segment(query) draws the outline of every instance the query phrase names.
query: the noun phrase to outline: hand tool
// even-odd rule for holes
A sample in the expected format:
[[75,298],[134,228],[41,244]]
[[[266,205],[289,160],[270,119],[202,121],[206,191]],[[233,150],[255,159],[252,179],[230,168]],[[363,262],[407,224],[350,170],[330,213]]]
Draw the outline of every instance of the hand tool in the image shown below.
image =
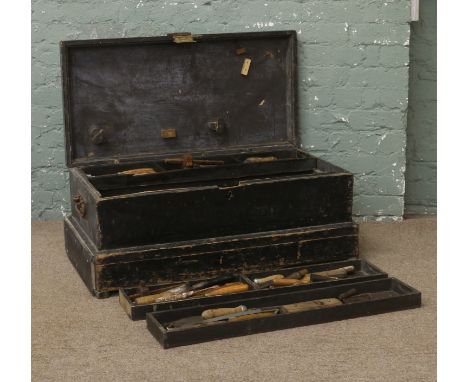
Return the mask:
[[300,279],[301,283],[305,284],[310,283],[312,282],[311,275],[309,272],[308,274],[306,274]]
[[281,278],[273,280],[273,285],[276,286],[285,286],[298,285],[303,283],[300,280],[296,279],[294,279],[284,278]]
[[352,303],[368,301],[393,297],[400,295],[396,292],[391,290],[386,290],[388,291],[367,292],[354,295],[347,297],[342,298],[343,303]]
[[344,278],[348,276],[348,274],[354,272],[355,269],[354,266],[346,266],[340,268],[328,270],[326,271],[316,272],[312,273],[312,278],[314,278],[314,275],[318,276],[335,277],[340,278]]
[[179,165],[183,167],[184,168],[189,168],[201,166],[205,166],[222,165],[225,163],[223,160],[207,160],[193,159],[192,155],[188,154],[183,156],[179,158],[168,158],[164,159],[164,163],[169,164]]
[[302,269],[297,271],[296,271],[285,277],[285,278],[290,279],[300,279],[309,272],[308,271],[307,269]]
[[222,316],[228,315],[234,313],[246,311],[247,309],[245,305],[239,305],[238,307],[232,308],[222,308],[210,309],[203,311],[201,315],[205,320],[217,317]]
[[222,286],[214,290],[204,294],[204,295],[208,297],[211,296],[223,295],[242,292],[245,291],[249,290],[249,285],[245,283],[240,282],[238,283],[233,283],[230,285]]
[[272,280],[281,279],[279,278],[284,278],[284,275],[280,274],[274,274],[276,275],[271,275],[266,277],[260,278],[255,278],[254,281],[257,284],[263,284]]
[[124,171],[118,172],[118,175],[134,175],[136,176],[141,175],[158,173],[152,168],[139,168],[137,169],[126,170]]
[[244,163],[262,163],[269,162],[277,160],[277,158],[273,156],[268,156],[266,157],[249,157],[244,160]]
[[255,309],[249,309],[239,312],[232,313],[227,315],[216,317],[208,319],[204,319],[201,315],[195,316],[186,317],[169,323],[166,327],[168,329],[177,329],[191,327],[201,326],[209,324],[214,322],[225,321],[231,321],[235,318],[246,315],[250,318],[254,318],[255,314],[264,313],[277,314],[279,310],[278,308],[259,308]]
[[[210,296],[210,293],[215,293],[212,295],[221,295],[223,294],[236,293],[229,291],[235,288],[240,289],[240,283],[229,283],[222,285],[215,285],[207,288],[194,290],[190,288],[188,291],[175,293],[167,294],[157,297],[154,301],[156,303],[160,302],[164,302],[175,301],[185,299],[190,297],[203,296]],[[231,286],[234,287],[230,289]]]
[[188,283],[184,283],[177,286],[166,289],[166,288],[154,291],[150,294],[140,296],[135,298],[134,301],[137,304],[145,304],[152,303],[158,298],[166,297],[171,295],[180,293],[188,291]]
[[257,318],[267,317],[278,314],[279,313],[279,309],[272,309],[270,310],[262,311],[260,312],[247,314],[235,317],[228,319],[229,322],[234,321],[240,321],[252,319]]
[[203,281],[193,284],[188,288],[191,290],[197,290],[207,288],[214,285],[219,284],[221,284],[229,282],[235,280],[236,276],[234,275],[225,275]]
[[339,295],[338,298],[342,301],[347,298],[356,294],[357,294],[357,290],[354,288],[347,290]]
[[336,277],[326,276],[313,273],[311,273],[310,276],[313,282],[314,281],[324,281],[337,280],[340,278]]
[[256,283],[256,288],[257,290],[269,288],[274,286],[274,280],[269,280],[265,282],[260,284]]
[[[201,326],[215,322],[224,321],[238,321],[271,316],[280,313],[295,313],[310,310],[318,309],[342,304],[342,301],[336,298],[328,298],[324,299],[319,299],[274,307],[260,308],[255,308],[243,310],[239,307],[230,309],[237,309],[240,311],[212,318],[204,319],[203,314],[199,316],[193,316],[180,319],[172,322],[167,325],[167,329],[186,328]],[[227,308],[218,308],[222,310]]]
[[342,301],[336,298],[327,298],[323,299],[319,299],[292,304],[284,305],[280,307],[282,313],[293,313],[317,309],[325,307],[338,305],[342,304]]

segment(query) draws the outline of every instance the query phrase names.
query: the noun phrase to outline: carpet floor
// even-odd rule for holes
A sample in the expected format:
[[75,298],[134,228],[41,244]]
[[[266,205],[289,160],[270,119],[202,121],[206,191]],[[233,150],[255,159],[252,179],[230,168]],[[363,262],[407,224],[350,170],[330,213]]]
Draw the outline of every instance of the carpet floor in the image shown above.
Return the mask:
[[163,350],[147,330],[145,321],[132,322],[119,305],[117,297],[99,300],[91,296],[65,255],[62,222],[32,222],[32,367],[33,381],[165,381],[169,382],[254,381],[436,381],[436,217],[407,219],[401,223],[364,223],[360,225],[360,251],[362,257],[422,292],[422,308],[291,329]]

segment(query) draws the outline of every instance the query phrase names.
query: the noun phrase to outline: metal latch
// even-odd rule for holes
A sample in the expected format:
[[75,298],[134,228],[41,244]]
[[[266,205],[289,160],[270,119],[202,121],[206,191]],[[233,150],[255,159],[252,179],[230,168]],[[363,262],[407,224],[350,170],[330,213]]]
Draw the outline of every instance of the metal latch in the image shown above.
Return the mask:
[[217,119],[215,119],[208,122],[208,129],[214,132],[219,134],[223,133],[223,132],[225,128],[225,124],[223,120],[219,118]]

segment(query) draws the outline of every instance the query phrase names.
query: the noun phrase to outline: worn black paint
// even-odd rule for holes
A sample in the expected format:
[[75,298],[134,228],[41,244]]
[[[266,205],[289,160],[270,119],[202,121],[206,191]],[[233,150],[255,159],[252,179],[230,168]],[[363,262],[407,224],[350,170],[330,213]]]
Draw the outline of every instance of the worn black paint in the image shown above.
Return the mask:
[[[295,141],[296,31],[200,35],[193,44],[175,44],[171,37],[67,41],[61,43],[62,73],[64,88],[64,105],[67,142],[67,162],[69,166],[99,163],[112,163],[114,159],[152,157],[156,154],[165,155],[180,152],[209,151],[243,147],[268,146]],[[225,126],[223,134],[217,134],[208,128],[208,122],[223,119]],[[249,76],[242,76],[240,72],[245,56],[253,59]],[[168,128],[177,129],[177,139],[161,139],[160,131]],[[97,130],[103,130],[103,139],[94,144],[92,139]],[[246,55],[236,55],[236,49],[239,45],[247,49]]]
[[336,297],[352,288],[356,289],[358,293],[384,291],[395,291],[399,296],[383,298],[377,300],[339,305],[331,307],[288,314],[279,314],[274,316],[235,322],[220,322],[212,325],[201,327],[180,329],[171,331],[166,330],[164,326],[169,322],[185,317],[199,315],[204,310],[213,306],[199,306],[151,313],[147,314],[147,328],[164,348],[168,348],[227,338],[327,322],[419,307],[421,303],[421,293],[395,278],[387,278],[377,280],[362,282],[356,282],[324,288],[304,290],[267,296],[260,296],[221,303],[223,307],[234,307],[242,304],[250,308],[277,306],[316,299]]
[[[266,276],[279,273],[285,275],[306,267],[311,272],[317,272],[353,265],[356,271],[344,279],[324,281],[317,281],[310,284],[280,287],[272,289],[262,289],[254,288],[245,292],[222,296],[202,297],[191,298],[184,300],[169,302],[163,302],[151,304],[134,304],[129,297],[138,291],[138,288],[119,289],[119,299],[121,305],[132,320],[140,320],[145,319],[146,313],[153,311],[162,311],[197,306],[215,306],[218,304],[223,304],[229,301],[234,301],[257,296],[269,296],[287,292],[327,287],[333,285],[339,285],[354,282],[371,280],[387,277],[387,274],[374,265],[362,260],[350,260],[309,265],[304,265],[297,267],[285,267],[273,268],[268,271],[249,273],[242,274],[246,281],[251,285],[257,285],[253,282],[254,278]],[[149,286],[149,291],[158,289],[162,287],[161,285]]]
[[[165,348],[223,338],[415,307],[420,305],[420,293],[365,262],[349,259],[358,256],[357,226],[352,223],[353,176],[349,172],[298,149],[296,97],[296,33],[292,31],[195,35],[195,43],[175,44],[172,36],[143,38],[73,41],[61,42],[66,159],[70,168],[71,216],[65,220],[65,243],[67,255],[88,288],[97,297],[105,297],[120,288],[120,302],[132,319],[140,319],[150,308],[160,310],[147,316],[148,329]],[[227,273],[242,273],[252,277],[285,268],[311,266],[318,270],[336,266],[338,260],[355,264],[359,271],[348,279],[266,290],[254,290],[239,294],[135,307],[128,303],[127,293],[149,285],[166,285],[180,281],[204,279]],[[291,303],[315,298],[334,297],[353,286],[360,291],[395,290],[400,296],[305,312],[168,333],[159,323],[202,312],[206,307],[245,305],[259,307]],[[196,159],[222,160],[225,164],[217,167],[184,169],[164,162],[164,158],[190,154]],[[118,175],[119,171],[151,166],[158,173],[141,176]],[[277,160],[266,163],[247,164],[243,161],[250,156],[275,156]],[[241,76],[240,70],[245,57],[253,59],[249,75]],[[175,130],[176,138],[163,138],[163,130]],[[237,55],[236,48],[245,48],[246,54]],[[213,129],[213,120],[223,128]],[[374,278],[384,279],[364,282]]]
[[[87,212],[83,217],[72,207],[73,215],[98,249],[103,249],[163,243],[350,221],[352,201],[352,174],[297,149],[296,82],[296,33],[292,31],[208,35],[196,36],[196,43],[175,44],[171,37],[104,40],[66,41],[61,44],[65,128],[66,132],[67,164],[71,167],[71,196],[85,201]],[[216,168],[181,170],[164,164],[162,158],[188,153],[201,158],[222,158],[227,165]],[[115,172],[149,164],[164,173],[141,177],[118,176]],[[243,164],[245,157],[273,155],[279,159],[271,163]],[[253,60],[248,76],[241,76],[240,68],[245,56]],[[217,134],[207,127],[211,120],[222,120],[223,131]],[[164,139],[159,132],[167,128],[176,129],[177,138]],[[247,49],[244,55],[235,54],[238,47]]]
[[65,220],[66,232],[66,242],[76,241],[77,245],[68,248],[68,255],[75,263],[85,257],[93,260],[84,262],[80,274],[84,280],[92,280],[91,284],[87,282],[88,287],[94,294],[115,291],[119,288],[134,287],[143,284],[149,285],[181,280],[190,280],[211,277],[224,273],[261,271],[271,268],[345,260],[358,256],[358,238],[357,227],[352,223],[345,223],[315,227],[306,227],[294,229],[200,240],[114,250],[98,250],[83,232],[73,217]]

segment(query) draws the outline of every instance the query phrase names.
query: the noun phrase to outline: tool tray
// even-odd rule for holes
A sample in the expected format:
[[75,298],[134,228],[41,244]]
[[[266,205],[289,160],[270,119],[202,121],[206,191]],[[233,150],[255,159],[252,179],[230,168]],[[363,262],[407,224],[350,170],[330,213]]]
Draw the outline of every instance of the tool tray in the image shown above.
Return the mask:
[[[355,259],[333,262],[312,265],[308,264],[292,267],[280,267],[272,269],[267,272],[248,272],[237,275],[238,280],[243,282],[249,285],[249,290],[244,292],[235,293],[227,295],[206,297],[202,296],[192,297],[175,301],[141,304],[135,303],[132,297],[141,292],[141,288],[121,288],[119,291],[119,300],[120,304],[129,317],[133,320],[140,320],[145,319],[146,313],[154,311],[161,311],[198,306],[204,306],[247,298],[252,298],[256,296],[269,296],[281,293],[327,287],[333,285],[337,285],[370,280],[387,277],[387,274],[374,265],[363,260]],[[253,280],[258,277],[262,277],[278,273],[286,275],[305,268],[311,273],[344,267],[353,265],[356,270],[345,278],[334,280],[314,281],[309,284],[286,286],[277,286],[273,288],[261,289]],[[174,282],[150,286],[145,289],[145,294],[166,287],[180,285],[180,282]],[[194,280],[195,283],[203,280]]]
[[[234,300],[227,298],[225,302],[221,299],[214,304],[201,305],[169,310],[157,311],[147,314],[146,319],[148,329],[156,339],[164,348],[168,348],[233,337],[296,327],[396,311],[405,309],[418,308],[421,304],[421,294],[415,289],[395,278],[385,278],[368,281],[358,281],[337,285],[331,285],[321,288],[317,288],[311,283],[308,288],[300,290],[279,292],[273,295],[262,295],[262,291],[256,292],[255,296]],[[197,327],[166,329],[167,323],[183,318],[200,315],[204,310],[221,307],[226,308],[244,305],[249,309],[258,308],[275,307],[312,300],[338,297],[342,293],[348,292],[352,287],[359,293],[390,291],[394,295],[367,301],[354,302],[291,313],[281,313],[268,317],[262,317],[233,322],[229,321],[220,321]]]
[[[182,168],[178,165],[159,161],[149,161],[118,165],[87,167],[83,170],[92,186],[98,191],[103,198],[111,196],[130,194],[137,192],[185,187],[199,187],[213,185],[224,187],[234,184],[240,180],[253,179],[260,176],[272,176],[285,173],[292,174],[308,173],[325,174],[334,171],[322,161],[298,149],[261,152],[256,155],[252,152],[228,155],[192,156],[194,160],[204,160],[223,161],[223,165],[188,168]],[[139,168],[148,168],[153,169],[155,173],[144,174],[140,175],[124,174],[123,172]],[[246,163],[249,158],[273,158],[277,158],[268,162]]]

